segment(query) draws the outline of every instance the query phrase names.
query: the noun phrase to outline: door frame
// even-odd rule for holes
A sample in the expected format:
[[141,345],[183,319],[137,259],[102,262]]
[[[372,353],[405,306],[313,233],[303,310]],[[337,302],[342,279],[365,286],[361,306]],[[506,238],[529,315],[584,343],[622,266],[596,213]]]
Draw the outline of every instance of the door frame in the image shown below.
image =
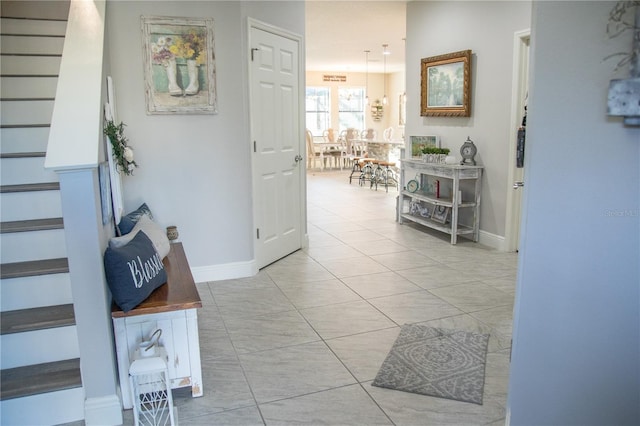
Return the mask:
[[514,33],[513,56],[512,89],[509,154],[508,169],[507,202],[505,234],[505,251],[512,252],[517,250],[519,241],[519,236],[521,213],[522,207],[521,202],[521,198],[515,197],[514,190],[512,186],[516,175],[516,149],[517,133],[522,121],[522,112],[521,107],[525,98],[525,93],[523,93],[523,87],[526,83],[528,70],[530,66],[529,60],[524,61],[526,55],[528,55],[530,50],[531,30],[525,29]]
[[254,118],[251,114],[254,97],[252,90],[251,53],[252,43],[251,30],[256,29],[271,33],[278,36],[292,40],[298,44],[298,94],[300,106],[298,116],[299,125],[298,150],[303,159],[298,163],[300,167],[305,167],[304,172],[300,172],[300,222],[301,226],[300,239],[300,247],[308,247],[307,211],[306,168],[305,119],[305,112],[303,107],[305,98],[306,77],[305,60],[305,48],[303,36],[248,16],[247,21],[247,60],[246,64],[247,74],[247,82],[249,101],[248,109],[249,125],[249,147],[251,159],[251,167],[253,230],[252,228],[253,242],[253,254],[254,274],[258,272],[260,266],[257,259],[258,241],[255,231],[258,227],[258,220],[259,214],[256,210],[257,206],[255,202],[257,189],[255,182],[255,177],[257,173],[255,156],[253,150],[253,143],[255,136],[253,128]]

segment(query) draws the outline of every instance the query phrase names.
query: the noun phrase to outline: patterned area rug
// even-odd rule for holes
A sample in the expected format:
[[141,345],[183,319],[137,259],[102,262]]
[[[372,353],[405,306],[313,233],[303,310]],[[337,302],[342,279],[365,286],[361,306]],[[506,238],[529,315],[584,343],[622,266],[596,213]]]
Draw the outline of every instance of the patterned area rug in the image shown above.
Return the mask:
[[489,335],[463,331],[435,328],[414,324],[402,326],[400,334],[382,365],[373,383],[374,386],[473,403],[482,404],[485,373],[486,354]]

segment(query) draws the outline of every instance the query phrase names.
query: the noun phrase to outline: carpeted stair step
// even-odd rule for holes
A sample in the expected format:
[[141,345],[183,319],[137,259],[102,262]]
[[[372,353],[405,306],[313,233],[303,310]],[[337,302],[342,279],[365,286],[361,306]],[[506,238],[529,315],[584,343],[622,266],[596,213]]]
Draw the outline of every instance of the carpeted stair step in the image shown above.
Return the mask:
[[0,334],[4,335],[52,328],[70,326],[75,325],[74,309],[72,304],[66,304],[64,305],[50,306],[2,312],[0,317],[1,321],[0,328]]
[[18,278],[25,277],[52,274],[65,273],[69,272],[68,262],[68,258],[58,258],[56,259],[49,259],[23,262],[7,263],[0,265],[0,279]]
[[48,182],[44,183],[30,184],[8,185],[4,185],[0,186],[0,193],[10,193],[23,192],[46,191],[59,190],[60,188],[59,182]]
[[26,232],[33,231],[37,231],[57,229],[63,229],[63,218],[48,218],[46,219],[39,219],[4,222],[0,223],[0,233]]
[[78,358],[66,360],[2,370],[1,375],[1,380],[0,399],[4,401],[10,399],[81,387],[82,385],[80,370],[80,360]]

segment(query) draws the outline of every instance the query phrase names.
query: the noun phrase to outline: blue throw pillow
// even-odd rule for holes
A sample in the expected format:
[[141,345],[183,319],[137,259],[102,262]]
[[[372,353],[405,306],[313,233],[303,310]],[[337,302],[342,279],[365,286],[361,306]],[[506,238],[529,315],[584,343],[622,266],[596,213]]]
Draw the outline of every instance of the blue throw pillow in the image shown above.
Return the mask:
[[131,231],[142,216],[146,214],[152,220],[154,219],[150,209],[145,202],[142,205],[135,210],[122,217],[120,221],[117,226],[119,231],[119,235],[125,235],[131,232]]
[[158,287],[167,282],[167,276],[161,259],[149,238],[143,231],[139,231],[129,243],[119,248],[108,247],[105,252],[104,259],[106,278],[115,303],[126,313],[141,303]]

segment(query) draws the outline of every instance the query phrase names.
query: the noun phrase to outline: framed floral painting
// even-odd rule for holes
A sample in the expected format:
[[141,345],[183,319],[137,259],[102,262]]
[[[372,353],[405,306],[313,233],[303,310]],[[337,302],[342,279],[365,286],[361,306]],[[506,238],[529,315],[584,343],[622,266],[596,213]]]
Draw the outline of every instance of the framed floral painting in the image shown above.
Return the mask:
[[154,17],[142,16],[143,53],[147,114],[212,114],[217,112],[216,75],[215,64],[213,19],[165,17]]

